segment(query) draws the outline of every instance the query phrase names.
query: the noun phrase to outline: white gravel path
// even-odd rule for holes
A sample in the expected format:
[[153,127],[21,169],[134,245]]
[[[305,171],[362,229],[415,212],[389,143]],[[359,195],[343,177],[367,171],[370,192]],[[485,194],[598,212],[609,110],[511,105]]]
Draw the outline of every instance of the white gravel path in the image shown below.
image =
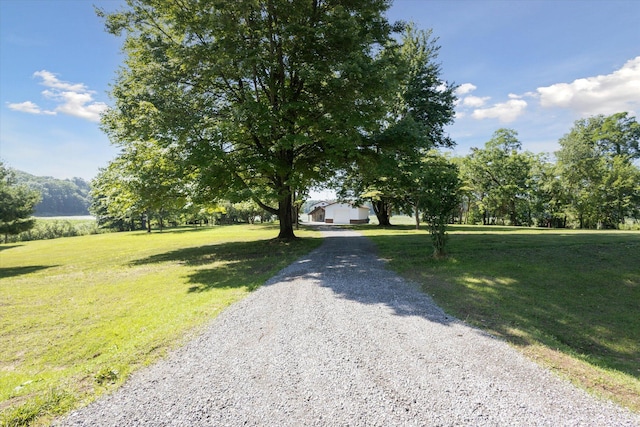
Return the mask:
[[589,395],[523,357],[505,343],[448,316],[425,295],[388,270],[376,256],[372,243],[354,232],[337,228],[325,232],[323,246],[280,272],[264,286],[222,313],[208,328],[205,333],[159,363],[134,374],[121,389],[58,422],[68,426],[325,426],[640,426],[640,416]]

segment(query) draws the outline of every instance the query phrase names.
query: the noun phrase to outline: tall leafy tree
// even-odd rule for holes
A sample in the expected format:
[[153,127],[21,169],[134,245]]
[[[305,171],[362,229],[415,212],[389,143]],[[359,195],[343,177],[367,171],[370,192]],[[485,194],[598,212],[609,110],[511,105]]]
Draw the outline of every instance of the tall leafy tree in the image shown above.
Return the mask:
[[391,38],[392,29],[383,14],[390,4],[385,0],[315,0],[301,1],[279,0],[127,0],[127,9],[106,15],[107,30],[117,35],[125,33],[124,51],[127,58],[112,90],[116,106],[106,113],[103,125],[113,141],[124,146],[140,141],[157,141],[161,146],[176,146],[196,180],[197,190],[210,199],[253,200],[280,220],[279,238],[293,238],[294,194],[325,178],[355,150],[362,134],[373,131],[384,114],[385,99],[395,91],[397,68]]
[[603,187],[609,190],[605,192],[605,218],[604,223],[616,226],[624,221],[626,215],[635,216],[640,208],[640,196],[639,192],[640,182],[638,176],[640,172],[634,163],[640,156],[640,126],[635,117],[630,116],[625,111],[603,118],[602,123],[594,136],[597,148],[603,157],[605,172],[603,176]]
[[35,225],[35,221],[32,217],[35,205],[39,202],[41,197],[39,193],[25,185],[19,185],[16,180],[14,172],[0,162],[0,235],[4,235],[4,240],[7,241],[9,235],[15,235],[30,229]]
[[187,203],[187,187],[184,181],[185,175],[182,170],[179,155],[169,147],[161,147],[153,141],[137,141],[128,145],[93,182],[94,192],[94,200],[93,209],[100,222],[108,222],[116,219],[115,224],[121,229],[125,228],[126,220],[137,217],[144,218],[147,227],[147,231],[151,232],[151,219],[156,218],[162,231],[165,219],[170,215],[178,213]]
[[566,203],[567,193],[557,175],[557,165],[551,162],[546,154],[542,154],[532,157],[532,163],[528,198],[530,201],[530,208],[532,224],[542,227],[566,227],[566,221],[567,217],[564,211],[564,207]]
[[448,147],[454,144],[444,130],[445,126],[453,122],[454,114],[455,86],[441,79],[441,65],[436,61],[440,47],[431,30],[423,31],[418,30],[412,25],[407,25],[403,34],[398,62],[403,69],[403,78],[394,97],[388,105],[388,115],[381,124],[380,130],[365,139],[353,163],[347,168],[342,188],[341,195],[345,196],[350,194],[370,200],[380,226],[390,226],[390,215],[393,208],[398,208],[403,205],[408,193],[414,193],[414,189],[406,186],[413,181],[402,177],[419,175],[419,170],[427,165],[421,159],[431,148],[443,146]]
[[513,225],[529,224],[531,220],[529,201],[530,194],[529,189],[533,156],[530,152],[521,152],[521,143],[518,138],[516,130],[503,128],[496,131],[482,149],[474,148],[468,158],[466,167],[467,179],[470,183],[477,198],[478,206],[482,213],[484,224],[489,223],[495,219],[502,220],[506,219]]
[[138,198],[127,185],[126,171],[122,159],[118,156],[106,167],[101,169],[98,174],[91,182],[91,190],[92,202],[89,211],[95,216],[99,226],[111,228],[121,231],[129,231],[139,228],[145,214],[138,206]]
[[560,179],[567,193],[566,210],[577,221],[579,228],[616,227],[623,222],[626,216],[635,217],[640,207],[640,171],[634,161],[639,158],[640,124],[626,113],[620,113],[609,116],[600,115],[576,121],[570,132],[559,140],[561,148],[556,154]]

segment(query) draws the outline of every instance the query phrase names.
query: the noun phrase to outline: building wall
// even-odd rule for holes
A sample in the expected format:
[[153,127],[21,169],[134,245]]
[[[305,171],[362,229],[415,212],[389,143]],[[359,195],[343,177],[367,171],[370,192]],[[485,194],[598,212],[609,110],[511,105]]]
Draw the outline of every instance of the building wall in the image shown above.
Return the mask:
[[351,224],[364,223],[368,222],[369,211],[367,208],[353,207],[345,203],[335,203],[325,207],[325,223],[344,224]]

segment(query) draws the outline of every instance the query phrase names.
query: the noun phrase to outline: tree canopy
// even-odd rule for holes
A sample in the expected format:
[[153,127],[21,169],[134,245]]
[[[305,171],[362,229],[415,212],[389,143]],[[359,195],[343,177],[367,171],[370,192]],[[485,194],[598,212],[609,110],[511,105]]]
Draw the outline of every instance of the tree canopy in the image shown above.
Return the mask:
[[432,163],[423,161],[429,150],[438,147],[449,147],[455,144],[444,130],[445,126],[453,122],[456,86],[443,80],[441,74],[441,67],[437,60],[439,47],[430,30],[424,31],[417,30],[413,25],[408,25],[403,32],[398,58],[404,68],[395,95],[390,101],[387,107],[388,114],[377,130],[363,139],[355,158],[346,166],[339,193],[344,197],[352,196],[361,199],[367,199],[371,202],[379,224],[383,226],[390,225],[391,210],[403,208],[416,192],[416,183],[425,181],[417,176],[425,176],[424,168],[431,167]]
[[98,13],[105,17],[108,31],[116,35],[127,34],[124,43],[125,62],[111,90],[116,105],[105,114],[103,126],[113,142],[124,147],[146,141],[180,152],[182,171],[194,179],[193,191],[209,199],[253,200],[280,220],[280,238],[293,238],[294,194],[326,179],[330,172],[352,155],[363,136],[376,130],[385,116],[389,97],[397,93],[399,63],[392,35],[393,28],[383,15],[390,2],[383,0],[353,0],[348,2],[325,0],[296,1],[280,0],[226,0],[210,1],[188,0],[168,2],[153,0],[127,0],[128,8],[112,14]]
[[521,151],[522,145],[515,130],[502,128],[497,130],[483,148],[473,148],[465,163],[465,168],[467,180],[478,201],[478,205],[482,213],[483,223],[490,223],[497,218],[508,217],[510,225],[531,225],[531,219],[529,203],[531,170],[534,159],[533,153]]
[[578,218],[580,228],[604,227],[609,228],[616,227],[624,221],[625,216],[637,216],[640,210],[640,170],[632,162],[640,157],[640,124],[626,113],[620,113],[609,116],[596,116],[576,121],[573,128],[559,141],[561,148],[556,154],[558,162],[558,173],[566,193],[565,198],[568,212]]

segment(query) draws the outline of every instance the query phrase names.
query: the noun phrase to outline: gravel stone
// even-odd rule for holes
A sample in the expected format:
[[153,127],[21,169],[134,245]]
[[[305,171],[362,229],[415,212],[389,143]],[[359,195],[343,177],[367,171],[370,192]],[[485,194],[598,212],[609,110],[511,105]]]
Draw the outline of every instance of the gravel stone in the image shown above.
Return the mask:
[[426,295],[388,269],[376,255],[373,243],[353,231],[325,226],[323,246],[287,267],[256,291],[218,316],[203,334],[158,363],[133,374],[122,388],[56,422],[62,426],[326,426],[640,426],[640,416],[612,403],[595,398],[529,360],[503,342],[446,314]]

